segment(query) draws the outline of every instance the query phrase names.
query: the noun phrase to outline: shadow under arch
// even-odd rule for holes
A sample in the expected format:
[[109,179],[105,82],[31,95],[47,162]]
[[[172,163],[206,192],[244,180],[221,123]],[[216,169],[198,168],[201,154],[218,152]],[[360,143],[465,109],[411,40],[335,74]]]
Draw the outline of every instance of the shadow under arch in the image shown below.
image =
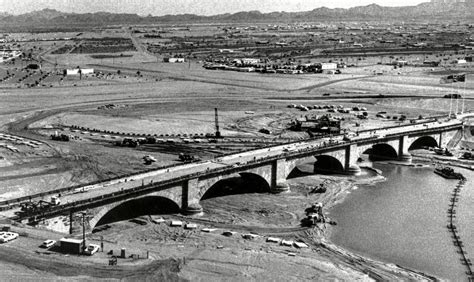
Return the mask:
[[297,164],[293,170],[292,170],[288,176],[288,179],[302,177],[310,175],[319,174],[344,174],[344,169],[343,165],[337,158],[327,155],[318,155],[306,160],[302,163]]
[[201,198],[201,200],[231,195],[243,194],[252,193],[268,193],[271,191],[270,184],[261,176],[257,174],[244,172],[240,174],[239,172],[240,176],[232,177],[220,180],[207,189]]
[[149,196],[141,198],[130,200],[122,203],[111,209],[100,218],[95,226],[90,226],[93,228],[110,223],[122,221],[132,219],[140,216],[147,215],[172,214],[176,214],[180,212],[179,205],[173,201],[167,198],[158,196]]
[[344,167],[342,163],[337,159],[334,157],[327,155],[318,155],[320,156],[316,156],[316,161],[314,165],[314,173],[331,174],[340,174],[344,172]]
[[368,154],[371,161],[379,161],[390,160],[394,160],[398,159],[398,155],[397,152],[391,145],[383,143],[379,143],[381,144],[376,144],[374,145],[370,148],[363,152],[363,154]]
[[408,150],[414,150],[421,149],[424,147],[438,147],[438,143],[433,137],[429,136],[424,136],[415,140],[410,146]]

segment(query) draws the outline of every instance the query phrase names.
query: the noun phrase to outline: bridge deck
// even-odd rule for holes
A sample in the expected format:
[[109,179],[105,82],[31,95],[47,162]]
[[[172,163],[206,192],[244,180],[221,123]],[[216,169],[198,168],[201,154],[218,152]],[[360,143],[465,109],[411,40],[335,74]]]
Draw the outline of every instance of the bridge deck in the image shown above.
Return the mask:
[[[212,160],[178,166],[166,169],[161,169],[154,171],[104,182],[93,185],[86,185],[61,195],[61,205],[52,209],[50,213],[64,212],[70,209],[77,209],[99,199],[101,200],[114,198],[118,195],[135,194],[141,189],[146,190],[154,189],[158,190],[161,185],[168,185],[174,181],[178,183],[183,180],[230,171],[243,171],[249,167],[279,159],[296,158],[343,148],[350,144],[373,143],[405,135],[427,134],[461,127],[463,123],[454,119],[448,121],[409,125],[400,127],[367,131],[362,133],[348,141],[343,141],[343,136],[338,136],[332,139],[328,137],[312,140],[307,140],[234,154]],[[15,218],[15,212],[19,212],[19,207],[18,206],[0,212],[0,217]]]

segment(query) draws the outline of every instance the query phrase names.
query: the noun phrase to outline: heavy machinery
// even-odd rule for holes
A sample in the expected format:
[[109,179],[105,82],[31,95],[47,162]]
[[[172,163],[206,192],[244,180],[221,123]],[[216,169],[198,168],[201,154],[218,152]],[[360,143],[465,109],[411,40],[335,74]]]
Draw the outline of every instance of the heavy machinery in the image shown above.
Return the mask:
[[301,223],[305,226],[311,227],[309,226],[314,226],[318,223],[325,223],[326,221],[325,215],[323,213],[323,207],[322,203],[315,203],[309,208],[305,209],[306,214],[306,218],[303,219]]
[[41,200],[37,202],[25,202],[20,204],[20,208],[22,213],[27,214],[35,213],[39,212],[44,211],[54,206],[55,206],[59,205],[61,201],[59,196],[52,196],[50,202],[43,200]]
[[154,162],[156,162],[156,160],[153,156],[147,155],[143,157],[143,159],[146,165],[150,165]]
[[57,141],[66,141],[64,142],[70,141],[70,137],[68,135],[62,134],[60,134],[60,135],[56,133],[51,135],[51,139]]
[[121,146],[133,147],[137,147],[139,144],[139,143],[136,139],[128,138],[124,138],[121,143]]
[[189,154],[180,153],[179,156],[179,160],[183,162],[191,162],[196,160],[198,159],[194,156]]

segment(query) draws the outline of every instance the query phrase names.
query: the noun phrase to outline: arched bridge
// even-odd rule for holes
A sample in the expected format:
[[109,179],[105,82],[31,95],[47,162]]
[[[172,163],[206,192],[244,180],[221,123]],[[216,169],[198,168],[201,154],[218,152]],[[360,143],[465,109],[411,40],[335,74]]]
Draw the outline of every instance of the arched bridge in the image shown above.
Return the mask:
[[[365,131],[350,137],[341,136],[307,140],[234,154],[208,161],[183,165],[167,169],[162,169],[80,188],[73,191],[82,193],[69,193],[62,195],[62,204],[42,212],[19,218],[26,220],[46,218],[87,210],[90,215],[88,225],[91,230],[97,225],[102,223],[112,212],[128,206],[128,211],[136,211],[146,207],[155,208],[166,207],[173,211],[194,214],[201,213],[200,200],[216,190],[223,181],[237,177],[248,186],[255,186],[262,190],[277,193],[289,191],[285,180],[297,165],[311,160],[315,162],[315,170],[328,171],[354,175],[360,173],[360,169],[357,165],[358,158],[364,153],[375,159],[395,159],[403,161],[411,161],[409,150],[429,146],[438,146],[445,147],[462,131],[463,123],[458,120],[447,120],[445,121],[434,121]],[[4,210],[3,215],[9,212]]]

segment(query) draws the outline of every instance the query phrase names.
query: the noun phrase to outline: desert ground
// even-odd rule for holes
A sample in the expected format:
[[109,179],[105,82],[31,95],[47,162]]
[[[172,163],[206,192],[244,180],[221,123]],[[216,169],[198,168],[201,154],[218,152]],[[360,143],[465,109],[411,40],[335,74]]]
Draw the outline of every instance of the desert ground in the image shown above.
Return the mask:
[[[406,66],[398,69],[377,63],[380,58],[357,61],[357,65],[344,68],[341,74],[274,74],[234,72],[204,69],[199,58],[182,64],[162,63],[163,54],[151,53],[132,37],[135,50],[125,50],[120,57],[82,53],[54,53],[58,49],[74,43],[69,41],[26,42],[23,48],[30,49],[36,46],[33,57],[42,58],[42,70],[24,70],[27,60],[17,60],[14,64],[0,65],[0,93],[0,143],[14,147],[0,146],[0,201],[179,163],[178,153],[188,153],[203,159],[210,159],[220,155],[309,137],[308,133],[289,130],[289,124],[300,117],[329,114],[343,118],[342,131],[348,132],[401,124],[449,114],[450,109],[469,111],[474,107],[473,62],[461,65],[430,67]],[[330,224],[319,224],[312,228],[302,226],[305,209],[320,201],[327,211],[358,185],[383,180],[383,176],[368,168],[361,177],[330,176],[303,172],[300,175],[288,180],[292,192],[284,195],[260,193],[251,187],[240,187],[248,193],[231,193],[201,200],[205,215],[197,218],[183,216],[177,212],[159,208],[153,212],[136,212],[132,209],[88,235],[88,240],[98,243],[105,242],[104,251],[93,257],[67,255],[54,250],[42,250],[37,247],[46,239],[59,239],[67,234],[54,230],[55,221],[45,221],[34,227],[1,219],[2,224],[9,225],[22,236],[17,240],[1,247],[2,275],[10,280],[32,280],[39,276],[43,279],[128,280],[245,280],[428,280],[434,277],[394,265],[378,262],[352,254],[334,245],[326,239],[331,231]],[[325,109],[305,111],[287,107],[293,105],[340,105],[345,108],[367,107],[368,119],[360,120],[355,113],[330,113]],[[123,139],[154,136],[163,142],[131,148],[116,145]],[[440,84],[440,77],[453,72],[466,74],[466,83]],[[306,243],[307,249],[268,243],[269,236]],[[77,67],[94,69],[94,75],[64,76],[60,69]],[[116,255],[122,247],[135,257],[119,259],[117,267],[108,265],[111,249]],[[210,137],[215,131],[214,107],[219,110],[219,122],[224,139],[215,144]],[[198,228],[192,230],[169,226],[171,219],[198,224]],[[82,42],[88,38],[102,38],[111,34],[87,32],[80,35]],[[321,194],[310,193],[311,189],[323,182],[328,192]],[[67,134],[70,142],[51,140],[51,134]],[[451,101],[443,96],[460,92],[465,99]],[[150,165],[143,164],[144,155],[152,155],[157,161]],[[41,34],[45,37],[74,37],[74,34]],[[130,37],[128,32],[118,31],[113,36]],[[242,235],[251,233],[258,236],[246,240]],[[32,34],[15,34],[19,38],[30,38]],[[202,232],[202,228],[214,228],[211,233]],[[226,231],[232,231],[231,236],[221,235]],[[375,117],[380,112],[385,112],[384,117]],[[260,129],[267,129],[270,133],[261,133]],[[162,216],[164,223],[155,223]],[[417,54],[408,59],[416,60]]]

